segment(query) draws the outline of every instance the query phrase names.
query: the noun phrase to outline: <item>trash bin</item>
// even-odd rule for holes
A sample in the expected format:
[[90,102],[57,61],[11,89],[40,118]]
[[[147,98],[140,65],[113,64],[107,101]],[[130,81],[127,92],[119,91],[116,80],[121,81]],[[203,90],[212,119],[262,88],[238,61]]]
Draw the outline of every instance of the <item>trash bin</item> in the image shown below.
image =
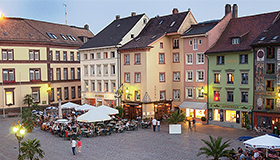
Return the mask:
[[279,130],[277,126],[276,125],[273,129],[273,134],[278,135],[279,135]]

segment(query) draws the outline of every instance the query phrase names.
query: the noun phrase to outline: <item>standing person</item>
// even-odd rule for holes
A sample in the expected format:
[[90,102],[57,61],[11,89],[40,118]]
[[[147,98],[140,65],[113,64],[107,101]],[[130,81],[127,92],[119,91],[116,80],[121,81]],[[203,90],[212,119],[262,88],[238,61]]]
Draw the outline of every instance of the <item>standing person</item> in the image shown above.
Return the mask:
[[158,133],[160,130],[160,120],[158,120],[157,123]]
[[194,131],[196,132],[196,122],[195,118],[192,119]]
[[188,120],[189,127],[189,131],[192,131],[191,120]]
[[77,144],[75,140],[71,138],[70,140],[71,142],[72,150],[74,156],[75,154],[75,149]]
[[78,143],[77,141],[78,149],[78,153],[80,156],[81,150],[81,142],[79,137],[78,139]]
[[156,131],[157,121],[155,118],[152,120],[153,126],[153,131],[155,132]]

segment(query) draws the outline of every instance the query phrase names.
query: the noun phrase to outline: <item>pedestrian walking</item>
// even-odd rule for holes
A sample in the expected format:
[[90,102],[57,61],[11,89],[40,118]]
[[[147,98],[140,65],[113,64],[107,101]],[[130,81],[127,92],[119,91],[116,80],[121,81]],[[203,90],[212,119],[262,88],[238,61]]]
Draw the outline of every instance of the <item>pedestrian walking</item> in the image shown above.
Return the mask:
[[75,149],[77,145],[76,141],[75,140],[71,138],[70,140],[71,142],[72,150],[74,156],[75,154]]
[[158,120],[157,123],[158,133],[160,130],[160,120]]
[[156,131],[157,121],[155,118],[152,120],[153,126],[153,131],[155,132]]
[[189,127],[189,131],[192,131],[191,120],[188,120]]
[[192,120],[194,130],[196,133],[196,121],[194,117]]
[[78,139],[77,145],[78,147],[78,153],[80,156],[81,152],[81,142],[79,137]]

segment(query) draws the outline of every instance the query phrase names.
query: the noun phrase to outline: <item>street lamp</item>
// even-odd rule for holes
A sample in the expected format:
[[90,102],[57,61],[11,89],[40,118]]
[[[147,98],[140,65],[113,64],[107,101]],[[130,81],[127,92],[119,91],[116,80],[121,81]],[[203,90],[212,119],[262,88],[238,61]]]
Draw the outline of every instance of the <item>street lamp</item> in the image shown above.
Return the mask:
[[20,142],[23,138],[25,134],[26,130],[23,125],[19,123],[19,121],[16,123],[15,121],[13,126],[12,128],[13,134],[14,132],[16,139],[17,137],[19,148],[18,147],[19,152],[19,157],[20,155]]

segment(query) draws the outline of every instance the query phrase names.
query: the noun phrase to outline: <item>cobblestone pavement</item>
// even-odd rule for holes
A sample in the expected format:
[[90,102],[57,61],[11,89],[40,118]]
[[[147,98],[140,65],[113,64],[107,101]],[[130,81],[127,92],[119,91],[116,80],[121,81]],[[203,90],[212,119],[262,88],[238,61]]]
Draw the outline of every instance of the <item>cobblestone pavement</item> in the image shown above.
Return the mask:
[[[231,139],[232,144],[231,145],[232,148],[243,147],[242,142],[236,140],[239,136],[250,135],[250,132],[243,130],[230,128],[226,128],[212,125],[205,125],[197,124],[197,132],[187,132],[187,124],[182,124],[182,135],[169,135],[167,124],[162,124],[160,132],[153,132],[152,129],[140,129],[137,131],[127,131],[124,133],[115,133],[109,136],[96,137],[90,138],[82,138],[82,154],[74,156],[72,155],[70,141],[68,141],[44,131],[40,130],[40,128],[35,128],[32,133],[27,133],[23,140],[36,138],[36,139],[40,140],[41,147],[45,152],[45,160],[73,160],[80,159],[103,160],[111,159],[109,160],[119,159],[128,160],[132,159],[149,160],[163,160],[167,159],[178,160],[184,159],[191,160],[201,160],[208,159],[204,156],[197,157],[196,155],[204,144],[200,139],[209,139],[208,135],[212,135],[215,138],[219,136],[223,137],[223,140]],[[10,128],[17,119],[18,118],[8,118],[4,119],[0,119],[0,124],[1,128],[0,133],[0,160],[16,160],[18,153],[18,145],[17,140],[11,132]]]

